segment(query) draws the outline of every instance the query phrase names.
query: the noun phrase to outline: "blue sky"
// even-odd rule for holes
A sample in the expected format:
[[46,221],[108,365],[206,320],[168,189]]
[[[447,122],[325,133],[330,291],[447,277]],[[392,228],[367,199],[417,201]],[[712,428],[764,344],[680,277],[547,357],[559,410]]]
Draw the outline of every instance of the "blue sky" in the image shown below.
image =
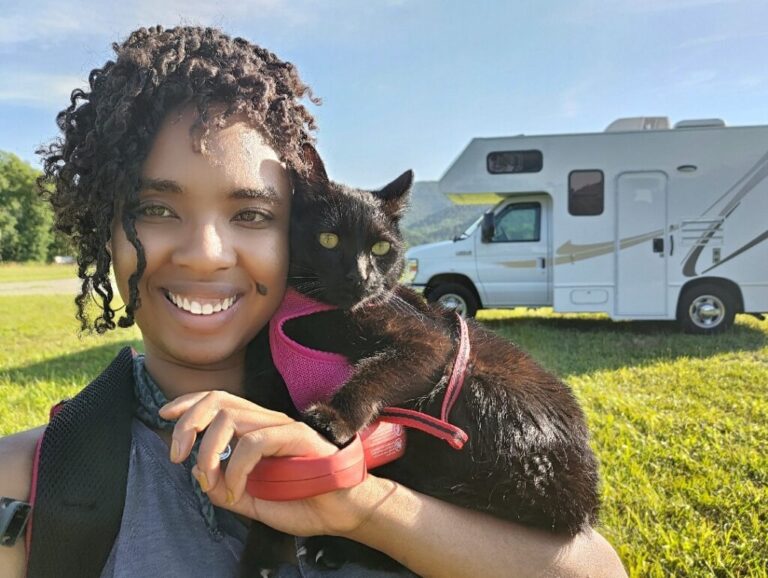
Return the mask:
[[85,85],[89,71],[112,57],[111,45],[139,26],[188,24],[213,25],[262,45],[293,62],[324,104],[313,109],[319,124],[319,147],[332,178],[366,188],[382,185],[407,168],[414,168],[418,180],[437,179],[473,136],[601,131],[616,117],[666,115],[674,122],[684,118],[723,118],[731,125],[768,124],[768,3],[763,0],[474,0],[243,0],[218,4],[212,0],[126,0],[107,9],[105,1],[0,0],[0,149],[11,151],[39,166],[33,149],[56,136],[55,113],[66,105],[72,88]]

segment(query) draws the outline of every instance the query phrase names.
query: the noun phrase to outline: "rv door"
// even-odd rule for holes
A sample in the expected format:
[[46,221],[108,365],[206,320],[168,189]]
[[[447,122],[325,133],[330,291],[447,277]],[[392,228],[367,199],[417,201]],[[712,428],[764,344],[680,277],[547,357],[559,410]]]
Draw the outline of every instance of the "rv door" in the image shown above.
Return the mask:
[[617,225],[618,231],[616,253],[617,264],[616,313],[621,316],[664,316],[667,312],[666,298],[667,292],[667,259],[672,248],[667,234],[667,175],[661,171],[622,173],[617,180]]
[[475,250],[479,291],[485,307],[525,305],[546,305],[551,303],[551,271],[549,255],[549,227],[551,207],[548,195],[527,195],[499,205],[493,211],[493,234],[484,240],[482,234],[475,234]]

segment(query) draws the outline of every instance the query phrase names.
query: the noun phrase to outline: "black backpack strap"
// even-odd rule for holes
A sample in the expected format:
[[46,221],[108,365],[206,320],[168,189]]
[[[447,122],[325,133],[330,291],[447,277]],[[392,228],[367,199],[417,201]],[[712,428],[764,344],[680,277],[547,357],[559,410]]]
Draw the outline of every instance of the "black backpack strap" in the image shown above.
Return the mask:
[[136,403],[133,390],[133,356],[129,347],[125,347],[102,374],[62,407],[49,423],[42,438],[32,521],[33,526],[26,574],[32,578],[63,577],[96,578],[100,576],[120,528],[125,499],[131,441],[131,423]]

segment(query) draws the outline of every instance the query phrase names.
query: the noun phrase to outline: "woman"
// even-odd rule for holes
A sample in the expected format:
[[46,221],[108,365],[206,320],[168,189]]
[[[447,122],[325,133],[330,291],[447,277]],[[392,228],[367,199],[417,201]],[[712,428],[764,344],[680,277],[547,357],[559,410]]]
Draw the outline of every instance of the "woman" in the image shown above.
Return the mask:
[[[625,575],[614,550],[594,531],[570,539],[539,532],[446,504],[374,475],[355,487],[296,502],[269,502],[252,499],[244,490],[246,474],[262,456],[329,454],[336,449],[308,427],[242,399],[246,347],[263,328],[281,300],[286,283],[291,192],[286,166],[302,171],[301,144],[311,140],[313,119],[299,101],[310,93],[291,65],[239,38],[234,40],[214,29],[157,27],[135,31],[122,45],[114,45],[118,58],[90,74],[90,93],[74,91],[72,105],[57,117],[65,138],[44,151],[45,175],[56,186],[51,198],[59,227],[76,239],[83,293],[76,299],[80,323],[101,333],[115,327],[109,271],[110,263],[126,308],[119,325],[139,324],[146,356],[134,356],[132,380],[139,402],[138,419],[131,420],[130,455],[121,525],[100,575],[235,575],[245,520],[255,519],[296,536],[335,534],[368,544],[396,559],[416,574],[428,576]],[[28,500],[34,449],[43,427],[0,440],[0,495]],[[0,549],[0,577],[25,575],[25,544]],[[284,553],[280,576],[314,575],[298,548]],[[91,322],[86,307],[90,287],[100,301],[100,314]],[[223,472],[218,456],[231,440],[235,447]],[[42,522],[34,517],[37,541],[45,540]],[[377,575],[343,567],[337,575]],[[196,457],[190,457],[196,436],[205,429]],[[198,484],[185,479],[183,461],[189,466]],[[144,511],[150,501],[157,510]]]

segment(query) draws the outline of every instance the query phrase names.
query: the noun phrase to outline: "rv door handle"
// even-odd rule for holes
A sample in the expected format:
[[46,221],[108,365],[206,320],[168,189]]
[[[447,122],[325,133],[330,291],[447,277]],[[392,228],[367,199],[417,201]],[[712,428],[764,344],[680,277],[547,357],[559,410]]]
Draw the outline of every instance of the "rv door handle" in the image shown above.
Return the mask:
[[545,269],[546,267],[546,259],[543,257],[539,257],[538,259],[537,257],[538,264],[540,269]]
[[670,244],[670,248],[669,255],[672,256],[674,251],[674,236],[671,234],[670,233],[669,240]]
[[664,249],[664,239],[662,238],[654,238],[652,242],[653,244],[653,252],[656,253],[663,253]]

